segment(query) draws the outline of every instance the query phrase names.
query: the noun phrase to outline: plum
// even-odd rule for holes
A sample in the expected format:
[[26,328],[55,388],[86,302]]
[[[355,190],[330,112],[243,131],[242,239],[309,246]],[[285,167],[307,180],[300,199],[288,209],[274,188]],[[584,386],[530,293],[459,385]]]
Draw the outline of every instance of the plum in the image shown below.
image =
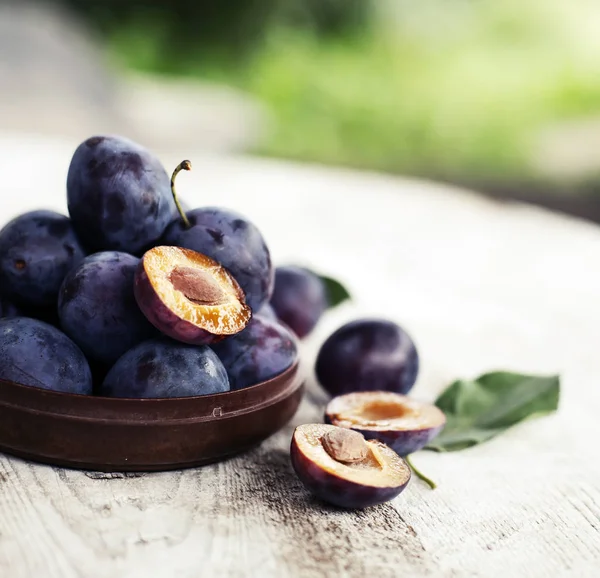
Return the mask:
[[446,422],[445,414],[434,405],[418,401],[397,393],[381,391],[365,391],[352,393],[336,397],[330,401],[325,410],[325,421],[333,425],[354,430],[361,433],[368,439],[376,439],[390,447],[401,456],[406,456],[421,449],[441,432]]
[[419,365],[418,353],[411,337],[399,326],[392,322],[380,319],[360,319],[345,324],[328,337],[320,348],[316,362],[316,375],[323,388],[332,396],[358,391],[381,390],[406,394],[412,389],[417,377]]
[[74,231],[71,220],[67,217],[53,211],[39,210],[25,213],[8,222],[0,232],[0,285],[4,296],[20,305],[34,307],[55,306],[59,288],[66,274],[85,257],[85,253]]
[[71,160],[67,177],[68,210],[75,228],[83,242],[93,251],[114,250],[138,255],[156,243],[176,214],[176,207],[171,193],[169,176],[160,162],[151,152],[137,143],[120,136],[98,135],[87,139],[77,147]]
[[274,289],[270,302],[278,318],[282,321],[300,338],[307,336],[314,328],[328,305],[327,293],[323,281],[311,271],[305,268],[293,266],[276,267]]
[[0,319],[0,379],[11,381],[21,384],[61,392],[79,394],[92,394],[92,379],[89,366],[81,350],[63,333],[54,327],[41,321],[25,317],[19,317],[11,319]]
[[208,346],[195,346],[179,343],[164,337],[142,342],[123,355],[109,371],[100,390],[100,395],[110,397],[145,398],[162,398],[194,396],[215,394],[229,391],[227,372],[216,354]]
[[181,342],[192,344],[203,344],[212,343],[239,332],[246,327],[251,314],[250,308],[246,305],[242,290],[229,272],[213,259],[188,249],[176,247],[160,246],[147,251],[141,259],[135,275],[134,294],[140,309],[151,323],[163,333]]
[[193,250],[212,258],[228,269],[244,291],[246,302],[253,311],[257,311],[271,296],[273,289],[274,273],[268,248],[258,228],[243,216],[233,211],[214,207],[206,207],[192,210],[182,214],[182,218],[170,224],[165,232],[162,243],[166,245],[178,246]]
[[411,477],[410,467],[398,454],[384,444],[375,440],[369,441],[356,431],[325,424],[305,424],[297,427],[293,434],[291,445],[291,462],[298,477],[305,487],[322,501],[347,509],[360,509],[392,500],[405,489]]
[[13,303],[5,298],[0,296],[0,318],[11,318],[21,316],[21,313],[18,307]]
[[298,353],[296,339],[292,333],[279,324],[260,317],[253,317],[246,328],[238,334],[211,346],[222,361],[227,370],[232,390],[244,388],[275,377],[290,367],[297,359]]
[[104,363],[112,364],[131,347],[157,334],[156,330],[147,320],[137,306],[134,295],[134,276],[140,259],[123,252],[107,251],[90,255],[66,276],[59,292],[58,311],[62,328],[84,352],[89,358]]

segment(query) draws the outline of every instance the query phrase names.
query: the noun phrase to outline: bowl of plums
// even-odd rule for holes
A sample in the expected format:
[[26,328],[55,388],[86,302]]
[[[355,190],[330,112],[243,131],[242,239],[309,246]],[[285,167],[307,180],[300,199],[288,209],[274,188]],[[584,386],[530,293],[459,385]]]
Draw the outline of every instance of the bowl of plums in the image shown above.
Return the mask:
[[166,470],[214,462],[253,447],[283,427],[296,412],[303,393],[303,380],[299,370],[298,336],[279,320],[268,302],[273,294],[275,274],[269,251],[258,228],[244,216],[217,206],[188,210],[176,199],[175,175],[191,168],[189,160],[181,163],[170,177],[154,153],[125,137],[108,135],[90,137],[75,148],[66,177],[68,216],[44,208],[15,216],[0,230],[0,451],[46,463],[105,471]]
[[[312,332],[324,311],[350,297],[341,283],[298,265],[274,267],[263,235],[248,218],[229,209],[211,206],[191,209],[179,201],[175,185],[178,172],[191,169],[191,161],[183,160],[170,175],[151,151],[123,136],[109,135],[88,137],[74,151],[66,177],[67,215],[40,208],[14,217],[0,229],[0,450],[27,459],[70,467],[108,471],[155,471],[197,466],[218,461],[254,447],[288,424],[298,409],[305,388],[298,344]],[[411,337],[399,325],[383,319],[355,319],[338,328],[321,345],[314,369],[319,384],[329,397],[321,422],[296,426],[290,444],[290,462],[298,478],[310,492],[328,503],[348,508],[361,508],[394,499],[408,484],[412,470],[406,457],[429,443],[445,427],[445,415],[436,407],[407,397],[418,374],[419,358]]]

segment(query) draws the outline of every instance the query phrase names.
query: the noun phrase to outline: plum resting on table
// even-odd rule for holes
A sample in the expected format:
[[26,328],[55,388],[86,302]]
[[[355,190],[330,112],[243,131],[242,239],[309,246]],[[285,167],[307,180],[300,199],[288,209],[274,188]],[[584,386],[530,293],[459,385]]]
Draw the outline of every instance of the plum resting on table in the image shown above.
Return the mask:
[[0,378],[22,384],[60,392],[80,394],[92,394],[92,379],[89,366],[81,350],[64,334],[54,327],[41,321],[24,317],[0,320]]
[[239,332],[246,326],[251,314],[250,308],[246,305],[241,288],[228,271],[218,263],[206,256],[191,250],[177,247],[160,246],[147,251],[142,258],[135,273],[134,292],[137,304],[149,321],[163,333],[181,342],[192,344],[203,344],[212,343]]
[[298,356],[296,339],[288,330],[279,324],[260,317],[253,317],[245,329],[238,334],[211,346],[222,361],[228,373],[232,391],[244,388],[275,377],[293,365]]
[[6,224],[0,232],[0,286],[3,296],[21,305],[31,307],[40,307],[55,306],[59,289],[64,277],[72,267],[78,264],[86,255],[73,229],[71,221],[68,217],[52,211],[39,210],[22,214]]
[[246,302],[253,311],[257,311],[271,296],[273,288],[274,274],[269,251],[261,234],[257,227],[241,215],[235,212],[219,208],[210,207],[192,210],[186,213],[190,226],[186,225],[181,218],[168,226],[162,241],[164,245],[178,246],[193,250],[212,258],[228,269],[244,291]]
[[278,318],[295,333],[298,337],[303,338],[313,330],[323,313],[327,308],[328,302],[326,289],[322,280],[310,270],[295,266],[276,267],[274,290],[270,302]]
[[68,209],[75,228],[83,242],[93,251],[116,250],[138,255],[156,243],[176,214],[176,207],[170,190],[170,178],[158,159],[146,149],[133,141],[119,136],[94,136],[81,143],[75,151],[68,170],[67,183]]
[[374,391],[351,393],[333,398],[326,407],[325,418],[326,423],[360,432],[366,439],[377,439],[391,448],[403,457],[421,449],[441,432],[446,422],[445,414],[434,405],[421,402],[393,392]]
[[208,346],[195,346],[179,343],[166,338],[159,338],[146,341],[137,345],[120,358],[106,375],[99,394],[110,397],[145,398],[162,398],[207,395],[229,391],[229,385],[226,371],[216,354]]
[[88,257],[67,275],[60,289],[58,305],[59,316],[62,328],[79,346],[89,358],[103,363],[112,364],[123,354],[136,344],[153,336],[157,333],[139,309],[135,301],[133,288],[135,271],[140,260],[129,254],[113,251],[95,253]]
[[291,457],[292,465],[299,479],[308,490],[321,500],[340,507],[350,509],[359,509],[389,501],[401,493],[407,485],[411,476],[410,468],[404,460],[390,448],[378,441],[368,441],[358,432],[325,424],[305,424],[297,427],[294,432],[291,444]]
[[419,357],[415,346],[410,336],[398,325],[389,321],[376,319],[363,319],[347,323],[330,335],[320,348],[316,362],[316,372],[318,380],[325,390],[333,396],[359,391],[389,391],[405,394],[411,390],[416,380],[419,366]]

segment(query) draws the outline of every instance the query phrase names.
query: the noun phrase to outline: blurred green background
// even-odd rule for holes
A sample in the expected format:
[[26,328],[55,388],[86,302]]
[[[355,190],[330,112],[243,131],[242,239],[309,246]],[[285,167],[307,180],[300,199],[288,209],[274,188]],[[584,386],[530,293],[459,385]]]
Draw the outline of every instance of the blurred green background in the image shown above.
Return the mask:
[[112,59],[122,66],[141,71],[206,79],[231,85],[258,98],[273,115],[273,124],[251,153],[431,178],[475,186],[490,193],[536,199],[569,205],[573,212],[595,213],[590,198],[597,198],[600,164],[600,5],[597,0],[282,0],[231,0],[222,3],[187,0],[124,2],[117,0],[64,0],[97,29],[107,41]]

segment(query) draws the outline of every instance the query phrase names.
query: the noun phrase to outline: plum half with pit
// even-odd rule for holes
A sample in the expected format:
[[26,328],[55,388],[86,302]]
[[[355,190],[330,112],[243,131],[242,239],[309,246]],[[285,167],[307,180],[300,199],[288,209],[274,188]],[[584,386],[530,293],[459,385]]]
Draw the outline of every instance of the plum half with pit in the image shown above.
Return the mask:
[[0,319],[0,379],[11,381],[21,384],[60,392],[78,394],[92,394],[92,378],[90,368],[82,351],[63,333],[53,326],[41,321],[25,317]]
[[382,319],[358,319],[345,324],[328,337],[319,350],[316,362],[316,374],[319,382],[330,395],[335,396],[358,391],[389,391],[405,394],[411,390],[416,380],[419,367],[419,357],[413,340],[405,330],[395,323]]
[[166,338],[157,338],[140,343],[120,358],[107,374],[100,390],[100,395],[108,397],[143,398],[163,398],[197,396],[222,393],[230,390],[226,371],[216,354],[208,346],[195,346],[183,344]]
[[384,444],[376,440],[367,440],[359,433],[352,430],[325,424],[305,424],[297,427],[293,434],[291,445],[291,459],[294,470],[304,486],[320,500],[346,509],[360,509],[390,501],[401,493],[406,487],[411,477],[411,471],[407,463],[395,452]]
[[133,346],[157,334],[156,330],[147,320],[138,308],[133,293],[134,276],[140,259],[126,253],[115,251],[104,251],[89,256],[66,276],[60,290],[58,302],[58,311],[61,327],[78,345],[90,359],[105,364],[111,364]]
[[327,293],[323,281],[314,273],[306,268],[295,266],[282,266],[276,268],[274,290],[270,302],[278,318],[283,322],[300,338],[307,336],[315,327],[328,305]]
[[73,228],[71,220],[62,214],[46,210],[38,210],[22,214],[6,224],[0,232],[0,285],[3,295],[16,303],[25,307],[39,308],[56,307],[56,300],[62,281],[71,268],[75,266],[85,257],[85,253]]
[[259,317],[253,317],[243,331],[212,346],[222,361],[228,372],[232,390],[245,388],[275,377],[293,365],[298,356],[297,341],[295,336],[288,330],[278,323]]
[[227,336],[236,334],[245,328],[251,315],[250,309],[246,304],[243,292],[237,282],[227,270],[218,263],[205,255],[181,247],[158,246],[146,252],[140,262],[135,275],[134,294],[139,307],[150,322],[164,334],[178,341],[190,344],[205,344],[217,342]]
[[176,214],[176,207],[171,194],[169,176],[160,162],[149,150],[124,137],[109,135],[98,135],[87,139],[78,146],[74,153],[68,170],[67,185],[68,210],[76,230],[85,245],[92,251],[114,250],[137,255],[156,243]]
[[330,401],[325,410],[325,422],[340,427],[349,428],[362,434],[368,439],[377,439],[391,448],[403,457],[421,449],[440,433],[446,422],[445,414],[434,405],[422,402],[403,395],[384,391],[369,391],[352,393],[336,397]]

